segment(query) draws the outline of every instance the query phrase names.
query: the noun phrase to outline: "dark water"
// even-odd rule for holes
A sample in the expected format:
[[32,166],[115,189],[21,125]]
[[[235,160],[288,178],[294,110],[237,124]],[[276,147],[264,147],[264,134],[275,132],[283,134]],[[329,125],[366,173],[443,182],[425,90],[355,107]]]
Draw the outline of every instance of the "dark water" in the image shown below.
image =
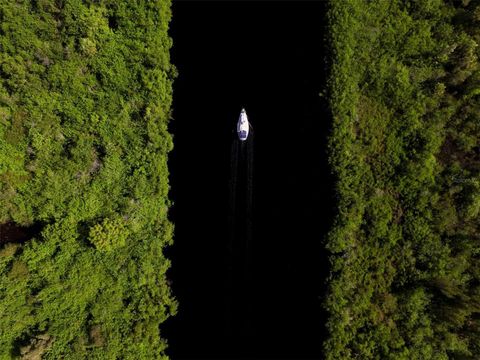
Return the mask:
[[[174,203],[170,216],[175,223],[175,244],[166,253],[173,262],[169,274],[174,292],[180,303],[179,314],[167,322],[163,335],[170,341],[168,353],[174,359],[203,358],[282,358],[301,359],[320,358],[325,319],[321,304],[328,264],[322,242],[331,222],[332,210],[332,185],[325,153],[330,121],[325,105],[319,95],[325,83],[324,48],[324,2],[307,1],[207,2],[173,2],[173,18],[171,33],[174,43],[172,58],[180,73],[174,87],[174,119],[171,124],[175,147],[169,161],[172,199]],[[235,143],[235,126],[242,106],[247,112],[255,133],[250,160],[239,142]]]

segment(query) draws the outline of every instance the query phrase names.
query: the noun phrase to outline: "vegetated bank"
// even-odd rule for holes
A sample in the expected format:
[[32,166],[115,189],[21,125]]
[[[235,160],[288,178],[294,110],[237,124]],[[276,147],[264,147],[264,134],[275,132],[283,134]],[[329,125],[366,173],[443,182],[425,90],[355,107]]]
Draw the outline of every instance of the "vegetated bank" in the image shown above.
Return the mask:
[[161,336],[159,325],[176,310],[177,305],[170,292],[165,274],[170,264],[161,251],[172,241],[172,225],[166,217],[169,208],[167,154],[172,148],[172,140],[167,130],[175,71],[169,60],[170,39],[167,32],[171,16],[170,1],[87,1],[86,0],[1,1],[0,8],[0,222],[25,226],[41,223],[41,229],[30,241],[0,244],[0,358],[40,356],[45,359],[123,358],[138,359],[159,359],[165,356],[166,341]]
[[326,246],[332,252],[330,283],[326,307],[330,315],[328,323],[329,338],[324,345],[326,359],[478,359],[480,355],[480,221],[480,158],[478,141],[480,137],[480,46],[480,4],[479,0],[449,1],[401,1],[331,0],[329,14],[331,60],[329,86],[329,96],[334,125],[330,141],[330,158],[337,180],[338,214]]

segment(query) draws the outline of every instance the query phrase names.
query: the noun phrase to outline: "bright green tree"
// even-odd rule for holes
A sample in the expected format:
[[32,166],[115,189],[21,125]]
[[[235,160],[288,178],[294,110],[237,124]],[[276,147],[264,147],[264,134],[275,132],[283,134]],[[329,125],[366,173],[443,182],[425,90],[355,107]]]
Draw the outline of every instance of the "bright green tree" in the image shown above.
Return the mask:
[[170,63],[169,52],[172,42],[167,33],[171,12],[169,0],[140,1],[88,0],[0,0],[0,222],[28,226],[34,224],[41,229],[33,238],[22,244],[7,244],[0,247],[0,359],[41,354],[43,359],[117,359],[159,359],[165,357],[166,341],[161,335],[159,326],[176,311],[177,305],[167,284],[166,272],[170,265],[163,253],[164,247],[172,242],[172,226],[167,217],[169,205],[167,155],[172,148],[172,139],[167,130],[172,98],[172,82],[176,70]]

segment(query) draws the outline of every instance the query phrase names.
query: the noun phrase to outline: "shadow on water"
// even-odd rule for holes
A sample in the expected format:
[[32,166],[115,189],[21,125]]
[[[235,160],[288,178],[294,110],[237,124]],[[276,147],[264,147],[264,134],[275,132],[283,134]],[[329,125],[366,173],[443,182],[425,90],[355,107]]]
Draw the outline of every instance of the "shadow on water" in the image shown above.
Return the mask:
[[[215,2],[173,2],[173,20],[170,33],[173,39],[172,61],[180,72],[174,86],[173,120],[170,125],[175,147],[169,158],[171,197],[174,203],[169,216],[175,224],[175,244],[166,251],[173,264],[168,273],[174,294],[179,302],[179,313],[162,326],[163,335],[169,342],[167,353],[174,359],[226,359],[230,358],[275,359],[321,359],[321,347],[325,334],[325,315],[321,307],[328,268],[328,259],[323,243],[333,215],[332,182],[326,156],[326,142],[331,118],[319,94],[325,83],[323,46],[324,26],[324,2]],[[235,126],[242,106],[246,109],[255,133],[255,142],[249,170],[240,142],[236,140]]]

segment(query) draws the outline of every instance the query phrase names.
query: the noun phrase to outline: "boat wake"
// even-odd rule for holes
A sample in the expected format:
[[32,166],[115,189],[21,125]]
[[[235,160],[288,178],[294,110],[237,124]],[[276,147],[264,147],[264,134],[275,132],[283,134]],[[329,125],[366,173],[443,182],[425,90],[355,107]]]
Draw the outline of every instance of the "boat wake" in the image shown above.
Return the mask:
[[232,141],[230,159],[229,204],[229,235],[226,285],[227,295],[227,327],[233,339],[237,336],[237,332],[248,333],[252,332],[251,321],[252,296],[251,292],[252,274],[252,265],[253,215],[254,141],[253,133],[251,130],[246,140],[240,140],[236,135]]

